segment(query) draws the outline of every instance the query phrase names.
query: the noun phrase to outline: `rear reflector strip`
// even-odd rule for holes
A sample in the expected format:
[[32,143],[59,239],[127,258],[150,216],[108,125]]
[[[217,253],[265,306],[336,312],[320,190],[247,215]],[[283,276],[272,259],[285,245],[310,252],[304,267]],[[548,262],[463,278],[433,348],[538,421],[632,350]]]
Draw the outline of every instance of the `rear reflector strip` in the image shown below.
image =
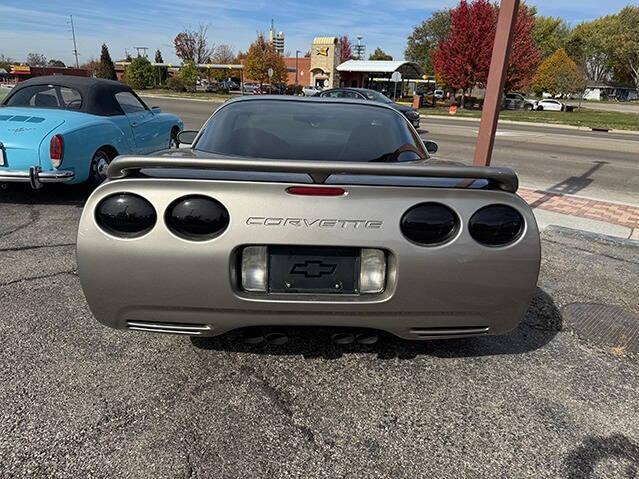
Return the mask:
[[315,187],[302,186],[298,187],[290,187],[286,189],[287,193],[295,195],[308,196],[342,196],[346,194],[346,190],[342,188],[330,187]]

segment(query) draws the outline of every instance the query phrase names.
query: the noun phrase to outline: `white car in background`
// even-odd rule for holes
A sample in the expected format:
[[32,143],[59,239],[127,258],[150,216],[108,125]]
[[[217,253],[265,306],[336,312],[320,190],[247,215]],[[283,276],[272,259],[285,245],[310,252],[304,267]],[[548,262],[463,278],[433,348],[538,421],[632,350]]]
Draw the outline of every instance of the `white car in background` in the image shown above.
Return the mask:
[[550,99],[543,99],[538,102],[536,108],[539,111],[563,111],[566,109],[566,105],[558,100]]
[[302,90],[304,96],[313,96],[323,90],[313,85],[310,86],[304,86]]

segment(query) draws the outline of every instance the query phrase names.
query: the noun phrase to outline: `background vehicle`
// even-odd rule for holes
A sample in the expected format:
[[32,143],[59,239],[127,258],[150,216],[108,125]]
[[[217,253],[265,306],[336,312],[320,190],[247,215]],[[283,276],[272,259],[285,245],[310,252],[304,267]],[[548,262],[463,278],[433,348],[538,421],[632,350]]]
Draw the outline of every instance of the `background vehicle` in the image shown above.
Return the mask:
[[434,90],[434,97],[439,100],[443,100],[445,96],[445,94],[444,90],[438,89],[436,90]]
[[4,100],[0,109],[0,182],[30,182],[35,189],[42,183],[53,182],[79,183],[87,181],[97,185],[104,179],[109,162],[119,154],[147,154],[158,150],[177,146],[177,135],[184,125],[176,115],[161,113],[160,108],[148,108],[130,87],[115,81],[69,76],[44,76],[21,82]]
[[322,89],[317,87],[313,85],[309,86],[304,86],[302,91],[303,91],[304,96],[313,96],[322,91]]
[[537,100],[533,99],[528,99],[523,95],[519,93],[508,93],[504,96],[502,108],[512,110],[524,109],[522,110],[531,111],[537,108]]
[[229,91],[236,91],[240,89],[240,85],[236,82],[231,79],[220,80],[219,85],[220,85],[222,89]]
[[245,82],[243,85],[243,89],[245,94],[252,94],[259,88],[259,84],[251,82]]
[[550,99],[545,99],[537,102],[536,110],[541,111],[563,111],[566,109],[566,105],[558,100]]
[[429,159],[424,144],[402,115],[388,105],[371,101],[290,97],[244,97],[225,102],[198,132],[182,132],[179,137],[187,144],[196,133],[191,149],[168,150],[151,157],[119,157],[109,166],[109,179],[89,197],[80,221],[77,249],[78,274],[91,310],[99,321],[111,327],[141,331],[214,336],[244,326],[307,325],[381,329],[407,339],[417,340],[501,334],[518,325],[535,291],[540,263],[539,235],[531,208],[515,194],[518,180],[512,170],[451,165]]
[[415,128],[419,128],[420,124],[420,116],[419,112],[411,107],[396,103],[381,93],[374,90],[359,88],[337,88],[325,90],[315,95],[324,98],[346,98],[359,99],[380,102],[388,105],[400,112],[406,117]]

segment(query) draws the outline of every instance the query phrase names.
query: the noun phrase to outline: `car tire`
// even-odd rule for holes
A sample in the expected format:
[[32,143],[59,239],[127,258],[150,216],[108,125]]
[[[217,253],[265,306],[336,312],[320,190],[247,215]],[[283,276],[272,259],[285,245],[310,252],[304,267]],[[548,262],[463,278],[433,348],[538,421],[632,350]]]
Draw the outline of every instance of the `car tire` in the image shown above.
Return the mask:
[[171,149],[178,149],[179,147],[179,141],[178,139],[179,129],[178,129],[174,127],[171,131],[168,148]]
[[523,109],[526,111],[532,111],[533,109],[533,105],[529,104],[525,104]]
[[539,111],[543,111],[544,109],[544,107],[542,106],[538,106],[537,109]]
[[111,155],[103,149],[99,149],[94,154],[90,164],[89,177],[87,183],[93,188],[99,186],[106,178],[107,169],[112,159]]

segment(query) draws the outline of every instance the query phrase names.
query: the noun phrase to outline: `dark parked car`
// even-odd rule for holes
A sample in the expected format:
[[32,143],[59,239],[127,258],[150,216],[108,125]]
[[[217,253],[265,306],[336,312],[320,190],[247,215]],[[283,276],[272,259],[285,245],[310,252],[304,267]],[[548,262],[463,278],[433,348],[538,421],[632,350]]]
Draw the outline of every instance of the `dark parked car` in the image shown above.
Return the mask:
[[415,128],[419,128],[420,124],[420,116],[418,112],[411,107],[399,104],[394,102],[383,94],[375,90],[359,88],[336,88],[332,89],[324,90],[314,95],[325,98],[348,98],[375,101],[384,103],[401,112],[410,122]]

